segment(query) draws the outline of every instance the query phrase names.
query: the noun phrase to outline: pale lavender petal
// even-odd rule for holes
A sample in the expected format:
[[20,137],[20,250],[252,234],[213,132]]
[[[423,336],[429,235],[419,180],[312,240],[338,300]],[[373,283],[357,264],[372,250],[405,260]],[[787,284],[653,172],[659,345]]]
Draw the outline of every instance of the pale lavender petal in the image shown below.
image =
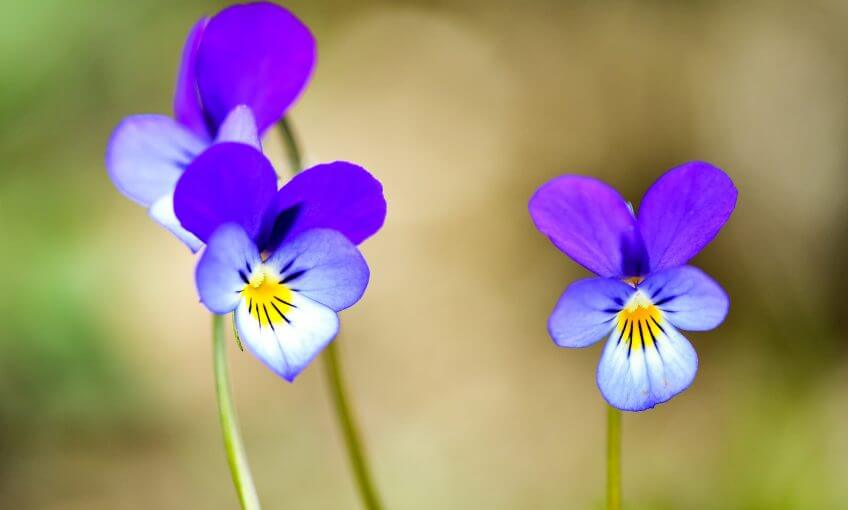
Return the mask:
[[338,231],[323,229],[312,229],[299,235],[279,248],[265,263],[280,272],[284,283],[295,291],[335,311],[340,311],[349,307],[358,301],[365,292],[370,276],[369,269],[364,259],[354,244]]
[[251,146],[261,151],[261,143],[258,135],[255,118],[250,108],[244,105],[239,105],[230,112],[220,127],[216,139],[216,143],[228,142],[240,142]]
[[196,68],[197,54],[204,31],[209,19],[204,17],[199,20],[191,29],[184,45],[182,57],[177,79],[174,100],[174,113],[177,121],[187,127],[203,139],[208,139],[210,135],[198,93],[196,77]]
[[243,299],[240,292],[246,286],[245,279],[252,269],[261,263],[261,258],[255,245],[241,226],[233,223],[228,223],[215,230],[198,263],[195,274],[197,287],[201,302],[212,312],[218,314],[225,314],[233,311]]
[[639,261],[632,261],[629,257],[640,256],[644,251],[633,243],[639,243],[640,239],[636,233],[636,222],[627,204],[615,190],[601,181],[586,177],[567,175],[551,180],[536,191],[529,203],[530,214],[537,228],[551,239],[556,246],[574,260],[599,276],[608,277],[637,276],[628,272],[645,265]]
[[118,190],[131,199],[146,207],[150,206],[160,198],[173,192],[176,183],[185,168],[195,157],[207,147],[207,143],[183,126],[168,117],[161,115],[136,115],[124,119],[116,128],[108,144],[106,155],[106,165],[109,177]]
[[194,253],[204,246],[202,242],[190,232],[183,228],[176,216],[173,209],[173,194],[168,194],[153,203],[148,210],[150,217],[155,221],[173,234],[187,246]]
[[264,2],[228,7],[211,19],[206,29],[198,51],[197,78],[200,95],[208,114],[216,124],[222,123],[227,114],[236,106],[242,104],[248,105],[254,112],[260,134],[279,120],[301,92],[312,72],[316,53],[315,42],[308,28],[290,12],[279,6]]
[[721,170],[705,162],[690,162],[671,170],[657,180],[646,193],[639,208],[638,217],[639,228],[649,256],[651,271],[656,271],[685,264],[713,239],[731,215],[737,201],[737,191],[731,179]]
[[702,271],[692,266],[681,266],[652,274],[639,284],[639,288],[648,294],[654,304],[662,311],[665,318],[679,329],[691,331],[704,331],[712,329],[721,324],[726,316],[729,308],[729,298],[720,286]]
[[590,278],[576,281],[569,286],[556,305],[548,322],[548,330],[555,343],[561,347],[582,348],[593,344],[610,333],[614,328],[616,315],[635,291],[632,287],[616,279],[600,278]]

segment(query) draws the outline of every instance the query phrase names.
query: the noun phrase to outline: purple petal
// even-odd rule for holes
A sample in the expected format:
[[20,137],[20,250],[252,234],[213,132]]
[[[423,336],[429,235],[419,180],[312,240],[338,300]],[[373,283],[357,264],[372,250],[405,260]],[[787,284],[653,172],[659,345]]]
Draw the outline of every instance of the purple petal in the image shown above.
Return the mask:
[[364,259],[355,246],[343,235],[336,230],[314,229],[303,233],[281,247],[265,263],[281,272],[282,279],[286,284],[297,292],[335,311],[340,311],[351,306],[361,298],[369,281],[369,269]]
[[627,273],[643,263],[629,259],[642,253],[641,248],[635,244],[640,242],[636,229],[636,222],[626,203],[614,189],[599,180],[580,176],[566,175],[551,180],[536,191],[529,203],[530,214],[537,228],[551,239],[556,246],[578,263],[599,276],[608,277],[637,276]]
[[174,111],[176,120],[191,130],[199,136],[205,139],[210,138],[197,88],[196,69],[197,54],[204,31],[209,19],[204,17],[199,20],[191,29],[184,45],[181,63],[178,73],[174,99]]
[[598,278],[589,278],[572,283],[558,301],[548,322],[548,330],[555,343],[561,347],[582,348],[593,344],[610,333],[615,325],[614,320],[617,314],[635,291],[632,287],[616,279]]
[[173,209],[173,194],[168,194],[159,199],[151,205],[148,211],[150,217],[159,224],[173,234],[185,244],[194,254],[203,247],[203,243],[195,236],[190,232],[183,228],[176,216]]
[[214,230],[224,223],[232,222],[241,225],[250,237],[255,239],[260,230],[265,210],[276,193],[276,175],[270,163],[262,154],[251,146],[239,143],[226,142],[214,145],[197,157],[189,166],[178,183],[174,195],[174,210],[183,227],[191,232],[204,242],[208,240]]
[[692,266],[681,266],[650,275],[638,287],[648,294],[667,320],[680,329],[691,331],[705,331],[717,327],[726,317],[729,307],[729,298],[719,285],[702,271]]
[[197,287],[201,302],[212,312],[218,314],[225,314],[233,311],[243,299],[240,292],[245,286],[244,275],[249,274],[251,269],[258,266],[262,261],[255,245],[241,226],[233,223],[227,223],[214,231],[205,250],[198,263],[195,274]]
[[597,384],[603,396],[612,407],[628,411],[644,411],[669,400],[689,387],[693,381],[698,367],[698,357],[692,345],[669,323],[663,321],[658,324],[647,324],[651,331],[649,337],[641,338],[649,333],[641,328],[636,329],[632,338],[619,340],[619,334],[613,332],[606,344],[597,371]]
[[649,255],[651,272],[685,264],[716,236],[733,211],[737,198],[737,191],[730,178],[721,170],[705,162],[690,162],[671,170],[657,180],[646,193],[639,208],[638,217],[639,228]]
[[162,197],[171,193],[184,169],[196,156],[207,147],[207,143],[190,131],[170,118],[162,115],[135,115],[125,119],[117,126],[108,144],[106,155],[106,163],[108,174],[117,189],[131,199],[147,207]]
[[314,39],[308,28],[285,8],[269,3],[262,2],[229,7],[213,17],[206,28],[197,57],[197,80],[201,98],[207,112],[216,123],[220,124],[228,113],[237,105],[246,104],[254,111],[260,133],[279,120],[301,92],[312,72],[316,51]]
[[220,127],[215,142],[217,143],[228,142],[240,142],[251,146],[261,151],[261,143],[257,131],[255,118],[250,108],[244,105],[239,105],[230,112]]
[[284,239],[291,239],[308,229],[325,228],[339,231],[355,244],[360,243],[378,231],[383,224],[386,214],[386,204],[380,182],[364,169],[351,163],[339,161],[310,168],[297,175],[280,189],[275,200],[274,210],[284,216],[291,211],[291,217],[282,223],[279,218],[267,246],[272,249]]

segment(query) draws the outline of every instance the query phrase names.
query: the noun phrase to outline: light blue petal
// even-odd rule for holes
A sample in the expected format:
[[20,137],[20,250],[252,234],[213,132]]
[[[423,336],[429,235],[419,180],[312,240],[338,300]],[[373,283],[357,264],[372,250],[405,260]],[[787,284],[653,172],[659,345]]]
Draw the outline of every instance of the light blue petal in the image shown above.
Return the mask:
[[610,333],[615,325],[615,316],[635,291],[632,287],[616,279],[600,278],[591,278],[574,282],[566,290],[557,303],[548,322],[549,333],[556,344],[563,347],[580,348],[591,345]]
[[597,371],[597,384],[603,396],[611,406],[627,411],[644,411],[669,400],[689,387],[694,379],[698,366],[697,354],[691,344],[668,321],[662,321],[656,331],[655,340],[631,347],[628,342],[619,339],[619,334],[615,332],[611,335],[604,349]]
[[173,234],[185,244],[195,253],[203,246],[203,242],[191,233],[182,227],[174,212],[173,205],[173,194],[168,194],[154,202],[148,210],[148,212],[151,218]]
[[216,143],[223,142],[238,142],[250,145],[261,151],[261,144],[257,129],[255,117],[251,109],[244,105],[239,105],[229,113],[220,127],[216,139]]
[[705,331],[719,326],[726,316],[729,308],[729,300],[727,295],[719,285],[702,271],[692,266],[682,266],[650,275],[638,287],[650,296],[653,303],[662,311],[666,319],[679,329],[691,331]]
[[126,196],[146,207],[162,197],[173,192],[177,181],[185,168],[195,157],[207,147],[208,143],[183,126],[168,117],[161,115],[136,115],[127,118],[119,124],[113,133],[107,147],[106,162],[108,174],[116,188]]
[[196,270],[196,283],[201,302],[213,313],[224,314],[235,310],[242,298],[240,292],[244,287],[246,278],[261,262],[257,248],[242,227],[236,224],[229,223],[221,226],[213,233],[205,250],[198,263]]
[[269,322],[261,322],[250,312],[248,303],[242,300],[235,312],[235,326],[243,345],[273,371],[290,382],[329,344],[339,331],[339,321],[335,311],[299,293],[292,293],[292,307],[286,311],[286,322],[278,322],[272,328]]
[[280,247],[266,263],[281,272],[284,283],[290,288],[335,311],[340,311],[351,306],[361,298],[367,286],[370,274],[368,266],[356,247],[346,236],[334,230],[324,229],[315,229],[306,231]]

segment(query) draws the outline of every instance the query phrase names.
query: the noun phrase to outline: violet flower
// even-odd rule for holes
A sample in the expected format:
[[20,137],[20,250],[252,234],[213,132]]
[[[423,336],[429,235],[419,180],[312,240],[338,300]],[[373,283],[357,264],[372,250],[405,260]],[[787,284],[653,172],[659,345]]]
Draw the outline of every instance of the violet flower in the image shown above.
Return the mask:
[[386,207],[381,184],[365,170],[353,164],[339,161],[306,169],[277,191],[277,176],[271,164],[258,150],[247,144],[228,142],[214,145],[189,164],[174,193],[174,210],[181,224],[207,246],[199,261],[196,272],[196,283],[201,302],[216,315],[234,312],[235,327],[243,345],[273,371],[291,382],[338,333],[338,312],[351,306],[363,295],[369,279],[369,268],[356,246],[380,229],[385,219]]
[[597,385],[610,406],[623,410],[642,411],[667,401],[691,385],[698,367],[697,353],[679,330],[704,331],[717,327],[726,316],[729,304],[728,297],[718,284],[701,271],[685,264],[713,239],[731,215],[736,203],[737,191],[729,177],[718,168],[703,162],[691,162],[670,170],[653,184],[642,200],[637,217],[627,202],[611,187],[593,178],[568,175],[556,178],[542,186],[530,200],[529,210],[537,228],[568,256],[599,277],[573,282],[558,301],[548,322],[549,333],[558,346],[576,348],[587,347],[608,336],[597,371]]
[[107,148],[106,163],[110,177],[120,192],[148,209],[151,217],[196,251],[202,247],[202,241],[181,226],[173,212],[173,192],[178,180],[192,160],[215,142],[236,141],[259,147],[262,134],[282,117],[301,92],[310,77],[315,61],[315,42],[308,28],[286,9],[271,3],[262,2],[228,7],[211,18],[202,18],[192,28],[185,43],[174,96],[174,118],[153,114],[129,116],[115,130]]

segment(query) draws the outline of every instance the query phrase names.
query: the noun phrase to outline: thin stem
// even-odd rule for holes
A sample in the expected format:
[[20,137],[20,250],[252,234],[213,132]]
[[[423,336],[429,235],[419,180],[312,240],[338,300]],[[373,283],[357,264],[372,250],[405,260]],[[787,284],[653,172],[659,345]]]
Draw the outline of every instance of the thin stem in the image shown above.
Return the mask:
[[[362,443],[357,424],[350,406],[338,355],[337,339],[328,345],[323,355],[328,386],[334,406],[336,417],[344,437],[349,459],[364,507],[369,510],[380,510],[382,506],[370,473],[369,465]],[[295,174],[302,170],[302,155],[293,128],[287,118],[283,118],[279,125],[287,153],[290,170]]]
[[302,170],[302,155],[298,145],[297,138],[291,125],[286,116],[279,123],[280,131],[282,135],[288,158],[288,163],[291,171],[294,175]]
[[621,510],[621,411],[608,405],[607,422],[607,510]]
[[243,510],[260,510],[260,503],[252,479],[245,451],[240,434],[229,381],[229,372],[227,362],[224,329],[225,316],[213,315],[213,349],[214,369],[219,416],[223,434],[225,449],[234,485]]
[[356,422],[352,414],[340,367],[336,341],[329,344],[324,353],[325,370],[338,421],[342,430],[347,448],[349,460],[355,476],[364,507],[370,510],[377,510],[382,508],[380,501],[371,477],[368,462],[363,450],[362,443]]

